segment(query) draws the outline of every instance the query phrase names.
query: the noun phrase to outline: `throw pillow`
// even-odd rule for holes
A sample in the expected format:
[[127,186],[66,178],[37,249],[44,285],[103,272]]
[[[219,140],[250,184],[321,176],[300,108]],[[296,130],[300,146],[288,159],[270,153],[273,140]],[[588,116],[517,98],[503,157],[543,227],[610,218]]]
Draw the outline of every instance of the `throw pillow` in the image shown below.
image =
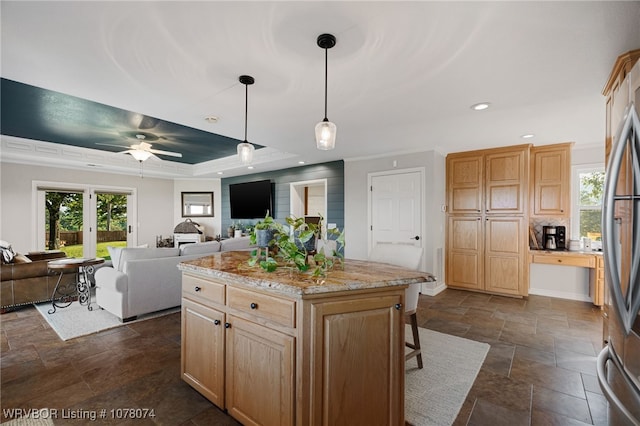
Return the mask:
[[120,247],[107,246],[107,249],[109,253],[112,263],[114,269],[119,270],[119,265],[121,254],[122,248]]
[[11,246],[11,244],[6,241],[2,240],[0,240],[0,249],[2,256],[2,262],[6,264],[12,263],[16,253],[15,252]]
[[16,264],[26,263],[30,263],[33,261],[26,256],[22,254],[16,254],[13,260],[13,263]]

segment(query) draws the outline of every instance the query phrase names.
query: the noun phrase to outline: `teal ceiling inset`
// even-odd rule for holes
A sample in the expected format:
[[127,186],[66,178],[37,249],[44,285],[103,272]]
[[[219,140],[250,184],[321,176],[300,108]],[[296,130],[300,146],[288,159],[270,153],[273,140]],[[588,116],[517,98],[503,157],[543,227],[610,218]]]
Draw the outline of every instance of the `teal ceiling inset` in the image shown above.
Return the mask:
[[[160,159],[189,164],[195,164],[235,155],[239,140],[200,130],[129,111],[45,89],[2,78],[0,87],[1,95],[0,126],[2,135],[113,152],[120,152],[139,142],[137,135],[144,135],[144,141],[151,144],[153,149],[182,153],[181,158],[158,155]],[[254,144],[257,150],[264,147]]]

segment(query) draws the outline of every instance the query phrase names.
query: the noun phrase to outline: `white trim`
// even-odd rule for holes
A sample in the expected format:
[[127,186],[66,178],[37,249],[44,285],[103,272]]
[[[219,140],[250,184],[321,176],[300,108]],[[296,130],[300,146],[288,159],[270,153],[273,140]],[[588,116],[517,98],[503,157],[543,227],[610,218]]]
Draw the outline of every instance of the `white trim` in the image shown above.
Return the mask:
[[556,298],[566,299],[587,302],[592,302],[592,299],[588,295],[577,293],[552,290],[536,288],[529,288],[529,294],[545,296]]
[[421,288],[421,294],[429,296],[435,296],[445,290],[448,287],[442,282],[435,281],[431,282],[422,283]]

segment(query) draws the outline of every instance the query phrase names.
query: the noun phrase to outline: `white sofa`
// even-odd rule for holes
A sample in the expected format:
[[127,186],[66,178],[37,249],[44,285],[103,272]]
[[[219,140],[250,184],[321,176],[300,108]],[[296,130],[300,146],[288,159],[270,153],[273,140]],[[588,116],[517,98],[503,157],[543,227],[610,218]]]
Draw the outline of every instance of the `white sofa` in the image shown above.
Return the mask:
[[222,251],[239,250],[252,250],[248,237],[243,237],[225,240],[181,245],[179,248],[131,248],[111,249],[112,266],[102,267],[95,272],[96,292],[97,305],[115,315],[123,322],[132,320],[141,315],[175,307],[181,305],[181,272],[176,265],[181,262],[198,258]]

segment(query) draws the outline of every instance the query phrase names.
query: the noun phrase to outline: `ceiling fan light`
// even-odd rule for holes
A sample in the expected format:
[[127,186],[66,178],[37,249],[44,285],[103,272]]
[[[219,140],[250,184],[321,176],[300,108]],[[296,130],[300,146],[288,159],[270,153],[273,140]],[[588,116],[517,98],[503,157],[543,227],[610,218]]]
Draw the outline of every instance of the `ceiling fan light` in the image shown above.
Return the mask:
[[317,124],[315,128],[316,141],[317,145],[317,149],[322,150],[330,150],[335,148],[335,142],[337,131],[337,126],[333,123],[329,121],[325,117],[325,119]]
[[237,145],[237,153],[243,165],[247,165],[252,163],[253,159],[253,154],[256,148],[251,144],[247,142],[244,142]]
[[152,154],[151,153],[147,151],[137,150],[132,150],[130,153],[137,161],[141,162],[145,161],[149,158],[150,158]]

